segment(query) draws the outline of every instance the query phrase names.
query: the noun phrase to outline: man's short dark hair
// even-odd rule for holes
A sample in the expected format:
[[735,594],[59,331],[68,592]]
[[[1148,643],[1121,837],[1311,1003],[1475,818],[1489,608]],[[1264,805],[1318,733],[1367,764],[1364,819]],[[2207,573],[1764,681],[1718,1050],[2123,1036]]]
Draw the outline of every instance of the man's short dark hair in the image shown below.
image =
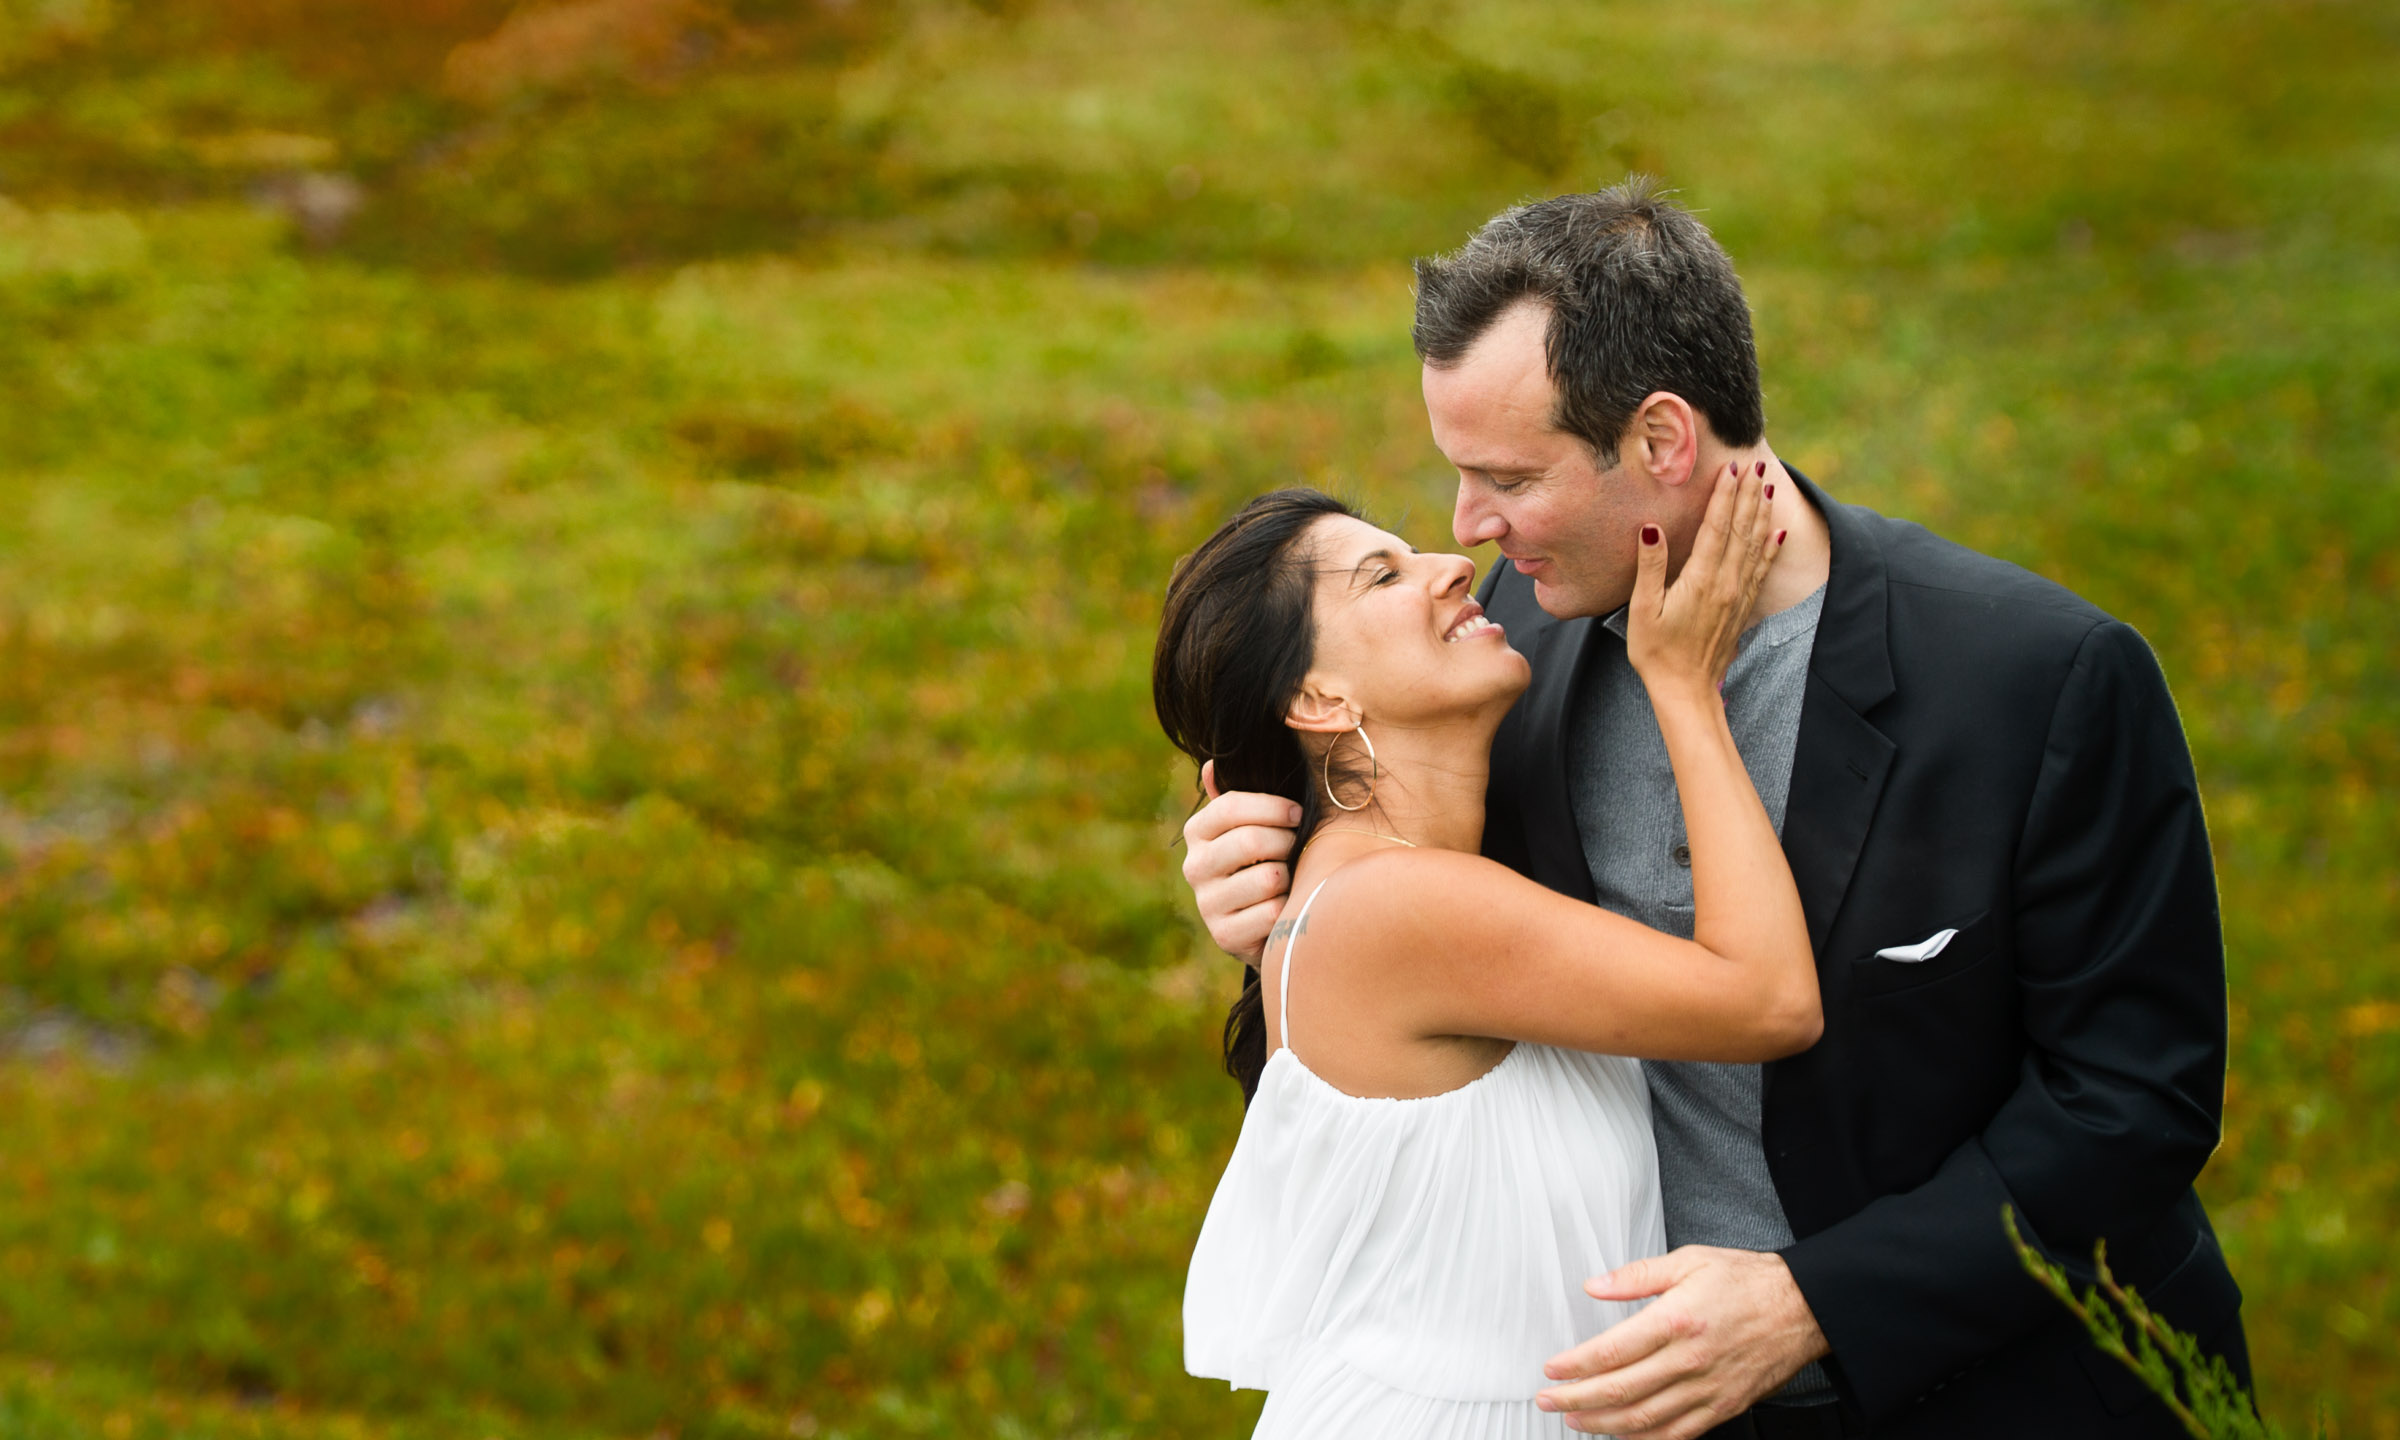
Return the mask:
[[1421,360],[1438,368],[1456,365],[1504,311],[1522,301],[1547,305],[1546,366],[1559,395],[1554,424],[1586,441],[1608,466],[1618,462],[1620,440],[1642,400],[1658,390],[1677,394],[1700,411],[1719,440],[1740,447],[1763,437],[1764,417],[1751,319],[1733,263],[1704,226],[1648,177],[1638,176],[1596,193],[1572,194],[1513,208],[1489,220],[1459,251],[1418,261],[1414,343]]

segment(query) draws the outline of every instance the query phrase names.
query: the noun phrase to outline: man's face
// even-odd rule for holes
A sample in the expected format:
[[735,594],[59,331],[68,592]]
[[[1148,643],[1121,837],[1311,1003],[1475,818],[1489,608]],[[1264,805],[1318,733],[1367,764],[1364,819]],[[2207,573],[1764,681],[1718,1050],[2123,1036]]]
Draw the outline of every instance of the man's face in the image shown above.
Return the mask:
[[1516,568],[1535,582],[1538,604],[1557,618],[1610,614],[1630,599],[1636,571],[1639,526],[1671,517],[1641,512],[1658,508],[1657,487],[1621,465],[1603,470],[1584,440],[1555,428],[1556,391],[1547,371],[1544,343],[1548,309],[1528,302],[1505,312],[1455,367],[1423,370],[1423,390],[1435,443],[1460,474],[1453,533],[1462,548],[1494,541]]

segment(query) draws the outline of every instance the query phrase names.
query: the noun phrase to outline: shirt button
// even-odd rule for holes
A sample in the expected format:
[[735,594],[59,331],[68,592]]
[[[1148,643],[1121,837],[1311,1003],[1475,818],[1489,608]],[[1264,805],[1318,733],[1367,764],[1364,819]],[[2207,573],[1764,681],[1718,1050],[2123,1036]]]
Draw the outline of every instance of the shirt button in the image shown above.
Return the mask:
[[1688,843],[1679,843],[1671,850],[1671,857],[1674,863],[1680,867],[1689,868],[1691,861],[1691,855]]

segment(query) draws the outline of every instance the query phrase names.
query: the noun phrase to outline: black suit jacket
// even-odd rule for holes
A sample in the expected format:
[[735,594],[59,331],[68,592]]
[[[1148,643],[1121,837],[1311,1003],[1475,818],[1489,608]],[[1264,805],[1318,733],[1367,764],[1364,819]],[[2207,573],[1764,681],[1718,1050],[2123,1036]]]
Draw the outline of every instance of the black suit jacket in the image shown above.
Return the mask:
[[[2059,1259],[2087,1274],[2094,1241],[2106,1237],[2113,1271],[2245,1370],[2237,1290],[2191,1185],[2218,1142],[2226,1053],[2226,996],[2215,884],[2196,780],[2172,700],[2153,656],[2136,632],[2057,585],[1907,524],[1837,502],[1795,475],[1832,530],[1831,577],[1810,663],[1783,837],[1815,945],[1826,1024],[1817,1046],[1764,1068],[1762,1140],[1796,1242],[1783,1255],[1830,1343],[1837,1389],[1878,1435],[2124,1435],[2166,1417],[2021,1270],[2001,1226],[2004,1205]],[[1597,621],[1552,619],[1504,560],[1485,583],[1485,605],[1532,664],[1533,679],[1496,741],[1485,851],[1553,889],[1589,900],[1593,893],[1568,801],[1566,719]],[[1931,961],[1904,965],[1875,955],[1955,927],[1959,934]]]

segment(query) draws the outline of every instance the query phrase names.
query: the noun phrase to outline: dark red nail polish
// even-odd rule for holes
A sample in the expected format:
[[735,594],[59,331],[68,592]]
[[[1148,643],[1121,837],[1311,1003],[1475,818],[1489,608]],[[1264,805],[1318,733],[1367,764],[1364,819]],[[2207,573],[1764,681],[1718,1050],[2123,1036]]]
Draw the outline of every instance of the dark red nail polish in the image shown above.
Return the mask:
[[1776,542],[1779,546],[1784,543],[1788,530],[1779,530],[1776,537]]
[[1756,472],[1758,476],[1763,477],[1766,467],[1764,461],[1758,461],[1756,467]]
[[1765,498],[1771,499],[1775,492],[1775,488],[1771,483],[1764,487],[1763,493]]
[[1661,534],[1657,526],[1645,524],[1641,532],[1641,540],[1644,545],[1655,545],[1660,542]]

